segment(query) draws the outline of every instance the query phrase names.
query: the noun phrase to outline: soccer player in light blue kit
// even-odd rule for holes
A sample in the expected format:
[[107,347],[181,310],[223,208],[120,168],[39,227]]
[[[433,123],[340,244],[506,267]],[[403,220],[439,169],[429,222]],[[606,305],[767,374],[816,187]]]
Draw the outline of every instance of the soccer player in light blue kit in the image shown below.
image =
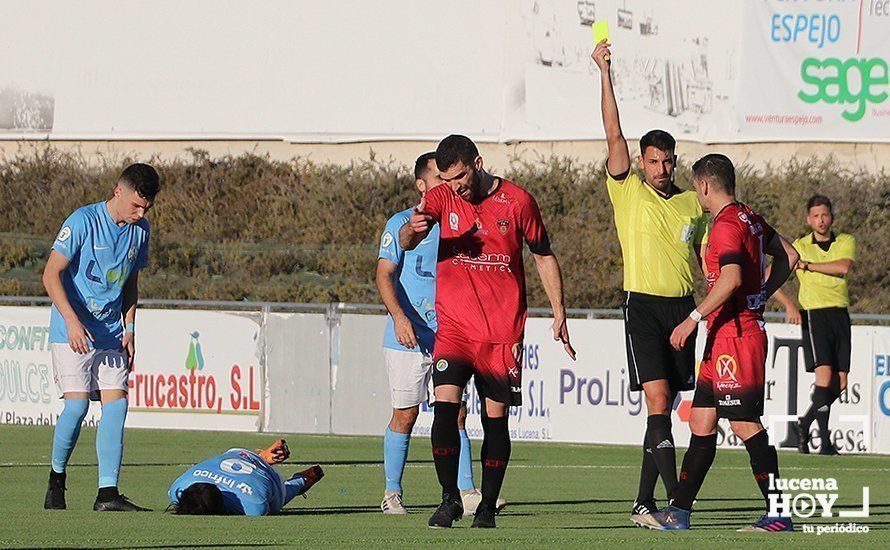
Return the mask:
[[192,466],[173,483],[167,494],[175,513],[181,515],[238,515],[257,516],[275,514],[296,496],[306,493],[325,474],[320,466],[316,465],[284,481],[271,466],[285,461],[290,455],[285,440],[279,439],[270,448],[260,451],[250,451],[246,449],[233,449]]
[[96,440],[98,463],[98,494],[93,509],[99,511],[144,511],[118,492],[118,481],[123,451],[123,436],[127,407],[128,378],[135,356],[135,314],[138,297],[138,272],[147,265],[150,228],[144,216],[152,206],[160,185],[158,173],[148,164],[131,164],[118,177],[112,199],[82,207],[67,218],[56,238],[43,274],[43,283],[53,303],[50,322],[50,340],[55,383],[66,403],[55,427],[52,450],[52,466],[45,501],[45,509],[65,509],[66,466],[77,440],[91,400],[101,401],[102,413]]
[[[384,514],[408,514],[402,499],[402,477],[408,453],[410,436],[419,413],[419,404],[427,400],[431,373],[433,344],[437,326],[435,308],[435,275],[439,242],[439,226],[434,226],[428,237],[415,250],[404,252],[398,244],[398,231],[409,219],[413,209],[407,209],[396,214],[390,218],[381,238],[376,275],[377,288],[389,314],[383,340],[384,356],[389,378],[393,411],[384,436],[384,466],[386,485],[381,508]],[[470,443],[465,429],[466,405],[462,404],[458,421],[461,439],[459,485],[466,510],[474,511],[481,500],[481,493],[474,487]],[[415,183],[421,195],[440,184],[434,152],[422,154],[416,161],[414,171]]]

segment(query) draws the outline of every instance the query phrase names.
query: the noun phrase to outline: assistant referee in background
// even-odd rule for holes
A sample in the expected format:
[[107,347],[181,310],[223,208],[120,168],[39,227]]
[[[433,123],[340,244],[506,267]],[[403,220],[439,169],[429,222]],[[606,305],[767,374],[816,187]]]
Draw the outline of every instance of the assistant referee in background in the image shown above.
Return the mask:
[[806,372],[815,372],[816,378],[810,407],[798,424],[798,451],[808,455],[810,438],[809,428],[815,419],[817,423],[820,443],[820,455],[834,455],[839,453],[832,443],[828,426],[831,406],[846,388],[851,356],[851,324],[847,308],[850,302],[846,277],[855,261],[855,237],[845,233],[833,233],[832,228],[834,217],[831,201],[825,196],[816,194],[808,200],[806,221],[813,231],[792,243],[801,256],[796,271],[800,283],[799,298],[802,313],[788,295],[781,291],[776,293],[777,299],[785,306],[787,322],[801,324]]

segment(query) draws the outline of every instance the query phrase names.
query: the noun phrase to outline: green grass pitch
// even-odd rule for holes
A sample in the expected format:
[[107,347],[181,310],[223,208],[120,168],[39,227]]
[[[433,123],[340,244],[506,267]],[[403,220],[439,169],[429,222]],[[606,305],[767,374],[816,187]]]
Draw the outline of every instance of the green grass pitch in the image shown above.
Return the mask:
[[[51,428],[3,425],[0,434],[0,547],[95,547],[118,548],[289,547],[312,548],[370,547],[467,547],[474,543],[499,547],[677,547],[746,548],[780,544],[790,547],[890,547],[890,456],[821,457],[780,452],[780,466],[785,477],[836,477],[841,491],[837,506],[853,509],[861,504],[861,486],[870,486],[871,518],[852,520],[871,526],[868,534],[811,534],[801,532],[801,520],[792,534],[736,533],[735,529],[757,518],[763,506],[743,451],[720,451],[698,501],[691,531],[679,533],[653,532],[633,527],[628,518],[639,474],[640,450],[632,447],[558,444],[515,443],[503,493],[509,504],[499,517],[497,530],[470,530],[468,520],[457,522],[452,530],[430,530],[425,524],[439,497],[428,439],[415,438],[404,480],[406,505],[413,512],[407,516],[383,516],[378,508],[382,493],[381,438],[295,435],[286,435],[293,457],[278,469],[287,476],[312,464],[322,464],[327,476],[309,492],[307,501],[298,497],[278,516],[254,518],[240,517],[177,517],[165,512],[167,486],[188,466],[232,447],[258,448],[272,442],[276,435],[148,430],[128,430],[120,489],[138,504],[155,508],[155,513],[102,514],[91,511],[96,481],[95,430],[84,429],[68,472],[67,511],[44,511],[42,505],[48,471]],[[839,518],[806,520],[811,524],[841,522]],[[481,443],[474,442],[475,457]]]

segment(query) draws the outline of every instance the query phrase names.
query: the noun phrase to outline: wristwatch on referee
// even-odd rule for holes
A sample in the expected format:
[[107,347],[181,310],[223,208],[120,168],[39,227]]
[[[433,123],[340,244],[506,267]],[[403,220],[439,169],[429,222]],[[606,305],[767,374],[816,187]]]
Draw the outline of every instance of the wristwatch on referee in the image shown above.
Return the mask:
[[703,320],[703,316],[697,309],[693,309],[689,316],[690,319],[697,323],[701,322]]

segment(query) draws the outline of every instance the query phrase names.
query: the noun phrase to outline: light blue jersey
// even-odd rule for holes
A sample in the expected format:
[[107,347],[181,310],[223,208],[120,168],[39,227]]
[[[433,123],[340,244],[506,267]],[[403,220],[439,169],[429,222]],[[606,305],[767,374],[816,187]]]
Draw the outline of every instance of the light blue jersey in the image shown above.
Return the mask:
[[178,504],[181,492],[195,483],[211,483],[219,487],[223,495],[225,507],[230,514],[257,516],[277,513],[285,503],[285,486],[277,472],[258,455],[245,449],[233,449],[202,462],[190,468],[175,481],[169,489],[168,496],[172,504]]
[[[437,326],[435,306],[436,268],[440,231],[438,225],[434,225],[427,236],[414,250],[404,251],[398,241],[399,229],[410,219],[413,209],[407,209],[396,214],[389,219],[382,235],[378,257],[388,259],[398,266],[398,283],[395,287],[399,304],[412,323],[418,340],[419,348],[412,349],[431,355]],[[401,350],[411,350],[399,344],[395,336],[393,320],[390,315],[384,334],[383,347]]]
[[[78,318],[93,337],[93,346],[97,349],[118,349],[123,335],[122,310],[123,287],[128,277],[133,273],[144,268],[147,264],[150,229],[147,221],[142,219],[135,223],[118,226],[112,219],[104,201],[80,208],[68,217],[57,236],[52,248],[65,256],[71,262],[61,276],[68,299]],[[51,310],[50,331],[50,343],[68,343],[66,323],[54,305]]]

